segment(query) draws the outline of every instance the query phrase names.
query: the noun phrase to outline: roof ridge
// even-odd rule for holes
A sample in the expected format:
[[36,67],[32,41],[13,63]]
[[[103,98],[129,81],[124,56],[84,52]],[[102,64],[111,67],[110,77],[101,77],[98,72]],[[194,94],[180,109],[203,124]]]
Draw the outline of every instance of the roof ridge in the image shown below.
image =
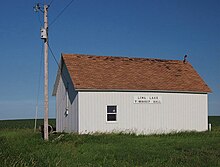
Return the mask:
[[62,53],[62,56],[77,56],[75,57],[79,56],[81,57],[94,58],[92,59],[96,58],[107,59],[105,60],[110,59],[116,59],[129,60],[144,61],[150,61],[165,62],[171,62],[169,61],[176,62],[182,62],[182,60],[176,60],[168,59],[152,58],[140,57],[136,57],[120,56],[109,56],[97,55],[81,54],[70,54]]

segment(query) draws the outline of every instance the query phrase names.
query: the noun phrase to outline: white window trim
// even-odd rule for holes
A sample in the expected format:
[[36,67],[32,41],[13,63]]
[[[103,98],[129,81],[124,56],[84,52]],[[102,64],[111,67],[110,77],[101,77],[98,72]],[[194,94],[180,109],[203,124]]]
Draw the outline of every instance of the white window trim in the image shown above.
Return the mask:
[[[107,105],[106,106],[106,110],[105,108],[106,114],[106,123],[108,123],[113,124],[118,122],[118,105],[114,104],[109,104]],[[116,113],[108,113],[110,114],[115,114],[116,116],[116,121],[108,121],[107,118],[108,112],[107,114],[107,107],[110,106],[116,106]]]

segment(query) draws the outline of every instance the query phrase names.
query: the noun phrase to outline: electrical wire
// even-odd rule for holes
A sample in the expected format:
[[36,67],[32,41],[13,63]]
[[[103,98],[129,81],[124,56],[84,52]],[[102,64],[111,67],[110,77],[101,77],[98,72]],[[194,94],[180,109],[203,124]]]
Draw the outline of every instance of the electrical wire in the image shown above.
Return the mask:
[[52,4],[54,0],[50,0],[52,1],[49,3],[49,6],[51,6],[51,4]]
[[60,72],[60,76],[61,75],[63,76],[62,77],[66,82],[68,86],[69,81],[68,83],[68,81],[64,75],[62,75],[62,74],[60,65],[57,60],[49,44],[49,40],[48,42],[48,47],[57,65]]
[[41,83],[40,85],[41,81],[42,70],[43,64],[43,42],[42,44],[41,54],[40,63],[40,67],[38,79],[38,84],[37,97],[37,101],[39,98],[40,87]]
[[[55,18],[49,25],[51,27],[57,20],[64,12],[73,2],[75,0],[71,0],[63,9]],[[53,1],[54,0],[52,0],[52,1]]]
[[38,14],[38,20],[40,24],[41,28],[43,26],[42,22],[40,18],[40,13],[38,12],[37,16]]
[[34,131],[36,131],[37,118],[38,114],[38,108],[39,96],[40,92],[39,94],[40,90],[41,80],[42,71],[43,61],[43,42],[42,45],[41,54],[40,61],[40,65],[39,72],[37,89],[36,92],[37,90],[36,97],[36,109],[35,118],[35,122]]
[[[40,12],[35,12],[37,13],[37,17],[38,21],[38,23],[39,21],[41,28],[43,24],[42,23],[40,16]],[[35,8],[35,7],[34,6],[34,8]]]
[[60,66],[51,48],[49,44],[49,41],[48,43],[48,47],[56,63],[60,70]]
[[[59,72],[57,73],[61,72],[60,73],[61,78],[65,80],[66,84],[66,95],[60,98],[62,99],[60,101],[57,105],[57,109],[59,109],[61,104],[64,100],[65,99],[67,94],[68,94],[68,87],[69,83],[64,74],[63,76],[62,73],[60,65],[57,60],[49,44],[49,39],[48,41],[48,47],[56,63],[58,67]],[[65,86],[65,83],[64,84]]]

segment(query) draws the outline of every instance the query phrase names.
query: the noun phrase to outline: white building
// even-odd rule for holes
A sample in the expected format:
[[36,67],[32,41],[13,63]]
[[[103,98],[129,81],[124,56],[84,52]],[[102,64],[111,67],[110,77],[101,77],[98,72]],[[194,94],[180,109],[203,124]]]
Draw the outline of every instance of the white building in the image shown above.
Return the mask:
[[208,94],[211,90],[189,63],[185,61],[138,58],[100,56],[96,56],[73,54],[62,54],[60,65],[54,87],[53,94],[56,98],[56,125],[57,131],[74,132],[82,134],[84,133],[105,132],[132,132],[140,134],[163,133],[186,131],[205,131],[208,127]]

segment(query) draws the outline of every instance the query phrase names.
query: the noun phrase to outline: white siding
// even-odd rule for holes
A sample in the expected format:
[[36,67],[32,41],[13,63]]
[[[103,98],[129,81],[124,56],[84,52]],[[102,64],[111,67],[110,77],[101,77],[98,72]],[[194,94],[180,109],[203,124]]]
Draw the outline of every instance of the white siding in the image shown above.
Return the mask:
[[60,132],[63,130],[63,111],[61,111],[64,106],[65,102],[64,103],[65,96],[64,98],[65,94],[63,90],[66,90],[62,87],[64,87],[63,83],[61,79],[59,79],[58,88],[57,87],[56,102],[56,129],[59,133]]
[[[103,132],[122,131],[140,133],[144,134],[157,133],[166,133],[174,131],[189,131],[193,130],[198,131],[203,131],[207,130],[208,124],[207,94],[198,94],[176,93],[160,93],[138,92],[79,92],[78,96],[79,104],[79,133]],[[162,97],[162,104],[134,104],[133,98],[137,95],[157,95]],[[111,123],[106,122],[106,105],[117,105],[118,109],[117,122]]]
[[[78,132],[78,95],[74,88],[70,79],[67,71],[66,66],[64,66],[62,72],[62,77],[60,77],[58,84],[58,86],[56,96],[56,130],[59,132],[64,132],[62,131],[69,132]],[[68,81],[68,110],[68,116],[65,117],[65,113],[67,105],[66,101],[67,99],[67,94],[66,89],[67,83]]]

